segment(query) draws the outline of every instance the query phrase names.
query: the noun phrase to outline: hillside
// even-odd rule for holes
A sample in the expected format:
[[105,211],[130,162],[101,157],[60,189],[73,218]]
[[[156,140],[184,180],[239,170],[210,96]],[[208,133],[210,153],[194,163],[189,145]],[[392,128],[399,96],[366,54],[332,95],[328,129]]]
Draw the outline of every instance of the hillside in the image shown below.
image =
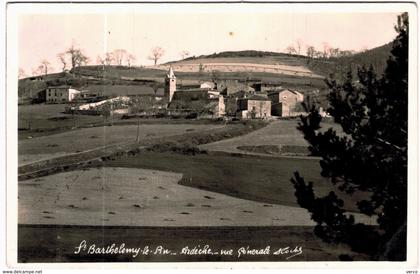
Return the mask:
[[311,59],[306,56],[274,52],[249,50],[241,51],[228,51],[207,55],[195,56],[187,58],[183,60],[169,62],[163,65],[180,66],[184,66],[196,64],[201,64],[205,69],[208,65],[221,64],[252,64],[272,66],[276,66],[280,69],[291,70],[298,73],[303,71],[308,75],[301,76],[309,76],[309,74],[318,75],[325,77],[330,77],[331,75],[340,80],[344,74],[346,74],[350,67],[355,73],[358,66],[368,66],[372,64],[378,75],[382,73],[386,65],[386,61],[390,53],[392,44],[390,43],[378,47],[353,55],[344,57],[323,59]]
[[152,67],[96,66],[85,66],[77,68],[70,72],[50,74],[45,76],[31,77],[19,80],[19,87],[18,92],[19,98],[28,98],[36,96],[37,92],[49,86],[70,85],[76,88],[84,87],[97,92],[103,91],[106,95],[117,94],[127,95],[134,94],[145,94],[162,93],[163,81],[169,66],[173,67],[180,84],[195,84],[213,79],[236,79],[242,81],[260,81],[275,82],[287,88],[294,88],[306,91],[319,89],[321,94],[326,94],[326,87],[323,79],[331,75],[340,81],[351,67],[356,74],[356,67],[364,65],[373,65],[378,74],[382,73],[385,67],[387,59],[390,53],[391,43],[385,45],[348,57],[321,59],[310,59],[305,56],[299,56],[281,53],[260,51],[239,51],[235,52],[229,51],[189,58]]
[[382,46],[360,53],[351,56],[345,57],[335,58],[331,58],[327,60],[314,60],[308,63],[308,68],[317,73],[324,75],[325,77],[329,77],[331,75],[338,80],[342,80],[343,78],[349,70],[351,68],[356,77],[357,67],[365,66],[367,67],[371,65],[373,66],[378,75],[382,74],[386,66],[386,62],[389,56],[392,47],[392,43],[389,43]]

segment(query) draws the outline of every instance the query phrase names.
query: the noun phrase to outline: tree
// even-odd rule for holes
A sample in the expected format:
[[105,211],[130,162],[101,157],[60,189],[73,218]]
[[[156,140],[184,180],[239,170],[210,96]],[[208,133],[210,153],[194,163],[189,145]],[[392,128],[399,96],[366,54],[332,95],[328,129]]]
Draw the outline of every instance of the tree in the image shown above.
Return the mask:
[[303,42],[302,39],[297,39],[295,43],[296,45],[296,51],[299,56],[301,54],[301,50],[303,46]]
[[42,59],[40,64],[39,67],[38,66],[40,72],[44,73],[44,75],[47,75],[48,74],[48,70],[50,70],[52,68],[48,60],[44,59]]
[[[321,119],[316,109],[313,105],[308,116],[302,117],[298,128],[303,132],[305,139],[309,142],[312,154],[320,156],[321,176],[329,178],[337,192],[332,191],[324,197],[316,197],[314,193],[314,184],[310,182],[306,183],[297,171],[291,180],[295,187],[297,200],[300,206],[307,209],[311,213],[311,217],[317,224],[314,230],[316,235],[329,242],[342,242],[350,245],[354,251],[363,252],[371,255],[373,259],[404,260],[406,252],[407,190],[407,142],[408,100],[408,16],[406,12],[398,17],[398,22],[395,28],[398,34],[394,41],[384,74],[378,79],[372,68],[358,68],[358,82],[353,81],[351,70],[347,75],[347,79],[342,83],[338,83],[334,80],[327,81],[330,89],[329,99],[330,105],[328,111],[341,126],[344,132],[344,136],[339,135],[331,128],[324,132],[319,132]],[[360,197],[356,204],[359,213],[376,217],[379,228],[357,223],[345,205],[350,195],[354,195],[353,199]]]
[[315,57],[316,50],[315,47],[311,46],[308,45],[306,50],[306,54],[308,58],[308,61],[306,62],[310,63]]
[[159,59],[164,55],[164,51],[163,49],[159,47],[156,47],[152,49],[151,53],[148,57],[149,60],[153,60],[154,61],[154,65],[156,66]]
[[98,55],[96,59],[96,63],[99,65],[100,65],[104,66],[105,64],[105,57],[103,57],[99,55]]
[[127,55],[127,51],[124,49],[116,49],[113,51],[113,55],[117,64],[121,66],[122,65],[123,61],[126,57]]
[[189,56],[190,54],[190,52],[186,50],[184,50],[179,54],[181,55],[181,59],[183,60]]
[[86,65],[90,61],[88,57],[81,52],[83,51],[81,51],[77,53],[76,60],[76,66],[79,67],[83,65]]
[[104,59],[105,65],[109,66],[110,65],[115,61],[115,58],[113,53],[112,52],[109,52],[105,53]]
[[89,60],[89,59],[83,52],[80,48],[75,48],[74,44],[72,44],[63,54],[69,57],[71,66],[71,69],[74,69],[76,66],[79,67],[84,64],[86,64]]
[[307,57],[311,58],[311,60],[314,56],[316,50],[315,49],[313,46],[307,46],[307,52],[306,50]]
[[322,45],[322,56],[325,60],[326,59],[330,56],[328,55],[329,53],[330,46],[327,42],[323,42]]
[[136,59],[136,57],[134,55],[130,54],[129,53],[126,57],[127,66],[130,67],[132,66]]
[[65,53],[61,53],[57,54],[57,57],[62,64],[63,65],[62,70],[63,71],[67,70],[66,69],[67,64],[66,55]]
[[289,54],[296,54],[297,52],[294,46],[292,45],[290,45],[286,48],[286,52]]

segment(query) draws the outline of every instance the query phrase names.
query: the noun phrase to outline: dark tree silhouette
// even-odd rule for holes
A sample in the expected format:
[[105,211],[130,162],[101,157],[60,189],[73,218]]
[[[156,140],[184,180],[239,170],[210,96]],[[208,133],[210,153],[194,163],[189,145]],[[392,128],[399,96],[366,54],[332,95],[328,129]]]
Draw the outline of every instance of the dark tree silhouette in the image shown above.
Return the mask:
[[[301,118],[298,128],[303,132],[305,139],[309,142],[312,154],[320,156],[321,175],[330,179],[338,195],[333,191],[323,197],[316,197],[313,190],[314,184],[306,181],[296,172],[291,180],[295,187],[297,200],[300,206],[307,209],[317,224],[314,231],[316,235],[329,242],[349,244],[354,251],[363,252],[371,255],[374,260],[405,260],[406,254],[407,188],[407,134],[408,112],[408,14],[398,15],[398,22],[395,28],[398,34],[393,43],[393,47],[384,74],[378,78],[371,67],[367,69],[363,67],[358,69],[358,81],[353,81],[351,72],[347,73],[347,78],[342,84],[332,80],[327,80],[330,90],[329,99],[330,105],[329,112],[342,127],[345,136],[339,135],[332,129],[320,132],[320,123],[322,119],[314,106],[305,106],[311,110],[309,115]],[[367,197],[356,202],[360,214],[377,217],[378,226],[370,226],[356,222],[353,216],[346,211],[342,197],[355,194],[355,197]]]

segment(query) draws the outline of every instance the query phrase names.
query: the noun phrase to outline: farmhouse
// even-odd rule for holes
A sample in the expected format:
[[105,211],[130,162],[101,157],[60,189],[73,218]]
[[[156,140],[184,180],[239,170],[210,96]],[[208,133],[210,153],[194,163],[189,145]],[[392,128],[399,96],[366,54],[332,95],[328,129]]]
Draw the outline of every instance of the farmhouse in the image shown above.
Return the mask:
[[294,91],[287,89],[279,90],[272,91],[268,93],[268,98],[271,100],[272,104],[271,114],[275,116],[288,117],[298,116],[304,113],[300,108],[300,103],[304,101],[304,95],[298,91]]
[[228,96],[236,93],[240,91],[251,92],[255,91],[253,90],[255,89],[245,84],[240,82],[237,80],[218,80],[220,81],[216,81],[216,89],[221,93]]
[[267,97],[259,95],[253,95],[249,97],[243,98],[237,100],[238,111],[240,114],[241,118],[249,119],[260,118],[266,118],[271,117],[271,101]]
[[80,93],[80,91],[72,88],[68,86],[51,86],[46,89],[46,102],[49,103],[61,103],[70,102],[74,100]]

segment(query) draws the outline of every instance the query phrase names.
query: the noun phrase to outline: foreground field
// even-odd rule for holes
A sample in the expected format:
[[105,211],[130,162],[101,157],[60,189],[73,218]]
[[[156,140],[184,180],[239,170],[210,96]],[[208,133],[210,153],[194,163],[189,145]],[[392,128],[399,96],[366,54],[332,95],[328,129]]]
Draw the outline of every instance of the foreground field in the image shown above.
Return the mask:
[[324,178],[320,176],[319,159],[302,159],[252,156],[233,157],[227,154],[217,155],[210,155],[202,154],[193,156],[170,153],[152,153],[148,152],[133,156],[123,157],[101,164],[112,167],[145,168],[180,173],[184,174],[179,184],[229,195],[233,197],[251,200],[259,202],[285,205],[298,207],[294,193],[295,191],[290,181],[294,171],[299,171],[306,180],[314,183],[317,195],[323,195],[335,189],[339,197],[343,199],[347,209],[356,210],[356,202],[365,196],[358,193],[351,195],[340,195],[340,191]]
[[[263,203],[240,199],[230,196],[181,185],[177,184],[183,174],[153,170],[126,168],[95,168],[61,173],[35,179],[19,182],[18,194],[19,214],[19,224],[87,225],[96,226],[106,225],[111,226],[222,226],[310,226],[314,225],[305,209],[283,205]],[[356,220],[370,224],[374,224],[373,219],[356,214]]]
[[213,124],[202,125],[198,124],[152,124],[148,125],[132,125],[110,126],[86,128],[69,131],[57,134],[30,139],[20,140],[18,144],[19,158],[19,165],[27,164],[31,162],[83,151],[120,143],[135,142],[137,137],[137,130],[139,135],[139,140],[146,140],[154,138],[158,138],[190,132],[197,132],[203,130],[210,130],[224,127],[223,125]]
[[236,198],[226,195],[184,186],[177,184],[183,174],[141,169],[117,168],[100,168],[67,172],[26,181],[19,182],[19,224],[28,224],[89,225],[126,226],[220,226],[224,225],[247,226],[294,225],[305,226],[314,224],[310,219],[309,215],[304,209],[293,207],[260,203]]

